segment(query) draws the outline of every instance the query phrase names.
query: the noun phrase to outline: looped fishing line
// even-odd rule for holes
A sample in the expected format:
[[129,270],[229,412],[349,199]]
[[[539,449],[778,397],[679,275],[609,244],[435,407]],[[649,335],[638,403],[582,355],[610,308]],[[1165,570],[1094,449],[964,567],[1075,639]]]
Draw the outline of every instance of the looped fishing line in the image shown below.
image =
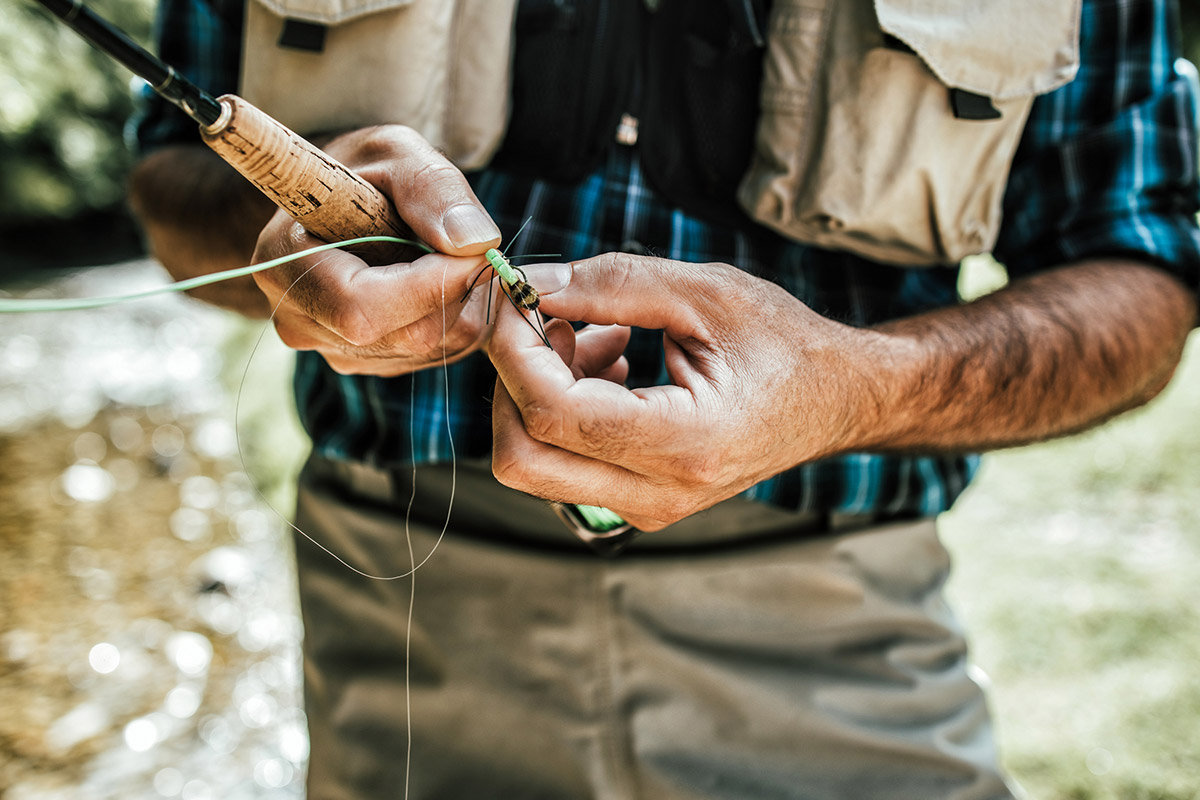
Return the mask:
[[[451,461],[451,489],[446,515],[442,528],[433,546],[420,563],[416,563],[410,526],[412,510],[416,500],[416,470],[412,470],[412,487],[405,514],[404,531],[410,566],[408,571],[392,576],[380,576],[372,575],[354,566],[278,512],[255,484],[255,489],[264,503],[299,534],[354,573],[373,580],[392,581],[411,576],[405,635],[405,688],[406,740],[404,798],[409,798],[412,749],[411,672],[411,634],[415,605],[415,574],[438,550],[447,532],[456,492],[456,457],[450,420],[449,395],[449,377],[446,352],[443,348],[442,367],[444,382],[445,414]],[[319,261],[294,279],[277,302],[249,354],[236,397],[234,415],[235,435],[244,470],[249,474],[241,444],[238,420],[242,394],[255,354],[289,292],[310,272],[323,262]],[[413,459],[415,464],[415,382],[410,382],[410,394],[409,435]],[[446,337],[445,286],[447,266],[443,270],[441,284],[443,342]]]
[[[372,575],[354,566],[293,523],[275,508],[255,484],[255,489],[264,503],[299,534],[354,573],[373,580],[392,581],[411,576],[405,635],[405,686],[406,742],[404,788],[403,797],[407,800],[410,790],[412,747],[411,670],[411,635],[415,604],[415,574],[438,550],[447,532],[456,494],[456,456],[450,419],[450,394],[446,352],[443,348],[442,357],[446,427],[451,459],[451,489],[446,515],[442,528],[433,546],[420,563],[416,563],[411,532],[411,515],[416,497],[416,470],[412,470],[412,487],[405,514],[404,531],[410,566],[408,571],[392,576],[380,576]],[[241,398],[254,356],[288,294],[306,275],[323,262],[318,261],[295,278],[280,297],[254,344],[248,357],[235,401],[234,424],[239,456],[247,475],[251,471],[246,467],[238,422]],[[410,382],[410,395],[409,434],[412,458],[415,464],[415,382]],[[442,340],[446,341],[447,329],[445,305],[446,297],[445,286],[448,265],[443,269],[441,281],[442,319]]]
[[[256,484],[255,491],[266,505],[294,531],[354,573],[371,580],[392,581],[411,576],[431,558],[442,542],[448,529],[456,491],[456,456],[450,422],[448,361],[444,348],[442,358],[446,425],[451,461],[451,485],[449,502],[443,526],[432,548],[419,563],[414,563],[410,527],[411,513],[415,500],[416,470],[413,471],[413,491],[406,509],[405,522],[405,534],[409,549],[411,569],[392,576],[373,575],[355,566],[296,525],[272,505]],[[241,444],[240,417],[240,403],[254,357],[288,294],[304,277],[321,264],[323,260],[314,264],[295,278],[280,297],[259,334],[247,359],[235,401],[234,424],[238,453],[244,470],[250,475]],[[447,267],[443,269],[441,285],[443,342],[447,333],[445,305],[445,284]],[[332,247],[322,246],[297,253],[271,266],[276,266]],[[387,241],[419,246],[423,249],[432,250],[418,243],[393,237],[369,237],[376,241]],[[413,428],[414,422],[413,409],[414,403],[410,401],[410,442],[414,440]],[[349,240],[339,244],[343,246],[362,240]]]

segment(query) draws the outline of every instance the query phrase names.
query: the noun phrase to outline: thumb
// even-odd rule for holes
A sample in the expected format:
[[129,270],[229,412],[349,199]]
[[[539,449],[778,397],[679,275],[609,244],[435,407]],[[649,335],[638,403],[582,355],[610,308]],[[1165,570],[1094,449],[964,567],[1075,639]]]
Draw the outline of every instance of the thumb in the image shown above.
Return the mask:
[[664,259],[619,253],[609,253],[564,265],[531,265],[524,268],[527,279],[539,292],[542,301],[539,309],[557,318],[603,325],[618,325],[665,330],[676,338],[705,338],[705,317],[699,309],[720,302],[720,281],[713,274],[721,271],[722,265],[698,265]]
[[482,254],[500,241],[500,232],[476,196],[464,174],[417,131],[402,125],[385,125],[346,133],[326,145],[327,151],[349,165],[365,179],[382,190],[417,237],[439,252],[461,256]]

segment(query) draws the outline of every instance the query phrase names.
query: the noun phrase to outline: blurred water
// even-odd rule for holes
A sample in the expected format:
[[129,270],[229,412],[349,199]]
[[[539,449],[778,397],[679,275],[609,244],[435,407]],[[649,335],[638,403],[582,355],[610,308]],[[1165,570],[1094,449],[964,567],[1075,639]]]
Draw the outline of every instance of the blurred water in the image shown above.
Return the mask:
[[[261,503],[238,458],[230,395],[219,378],[232,367],[223,363],[220,346],[232,322],[228,316],[182,297],[166,297],[86,312],[0,316],[0,447],[11,472],[0,479],[0,603],[0,795],[9,800],[76,798],[294,798],[302,795],[308,747],[299,695],[300,624],[282,522]],[[90,296],[145,288],[165,280],[159,268],[148,261],[80,272],[28,293],[40,296]]]

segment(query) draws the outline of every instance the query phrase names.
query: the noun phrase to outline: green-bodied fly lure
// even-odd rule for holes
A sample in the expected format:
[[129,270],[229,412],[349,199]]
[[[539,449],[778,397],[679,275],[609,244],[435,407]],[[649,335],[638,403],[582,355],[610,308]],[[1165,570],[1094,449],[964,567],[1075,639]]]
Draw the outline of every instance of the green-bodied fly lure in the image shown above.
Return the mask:
[[536,310],[539,304],[539,296],[536,290],[526,281],[524,273],[510,263],[503,253],[493,248],[484,253],[488,263],[496,272],[507,288],[507,295],[519,309]]
[[[540,300],[537,290],[529,283],[523,271],[512,265],[504,252],[491,247],[484,255],[485,263],[460,301],[464,303],[485,272],[491,268],[505,295],[547,347],[551,347],[537,310]],[[529,221],[528,218],[509,243],[510,248],[522,232]],[[491,315],[491,294],[489,291],[486,314],[489,322]],[[533,310],[533,323],[523,312]]]

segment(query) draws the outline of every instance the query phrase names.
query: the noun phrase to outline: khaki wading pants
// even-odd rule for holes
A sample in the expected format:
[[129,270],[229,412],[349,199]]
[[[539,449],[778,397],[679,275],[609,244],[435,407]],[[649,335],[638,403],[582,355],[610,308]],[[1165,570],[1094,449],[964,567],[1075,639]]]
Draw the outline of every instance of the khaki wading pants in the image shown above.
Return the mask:
[[[966,676],[965,643],[940,594],[949,561],[929,520],[816,533],[811,518],[734,500],[659,533],[645,534],[616,559],[602,560],[574,538],[543,503],[499,486],[484,466],[459,466],[451,529],[414,580],[374,581],[355,574],[303,539],[296,542],[305,633],[305,698],[311,736],[309,799],[404,797],[406,748],[405,637],[410,589],[416,591],[411,642],[412,798],[670,800],[789,798],[976,800],[1011,796],[997,772],[990,723],[981,690]],[[410,569],[404,522],[412,475],[312,460],[302,476],[297,525],[368,574],[395,575]],[[450,468],[420,467],[410,531],[418,563],[434,547],[449,503]]]

